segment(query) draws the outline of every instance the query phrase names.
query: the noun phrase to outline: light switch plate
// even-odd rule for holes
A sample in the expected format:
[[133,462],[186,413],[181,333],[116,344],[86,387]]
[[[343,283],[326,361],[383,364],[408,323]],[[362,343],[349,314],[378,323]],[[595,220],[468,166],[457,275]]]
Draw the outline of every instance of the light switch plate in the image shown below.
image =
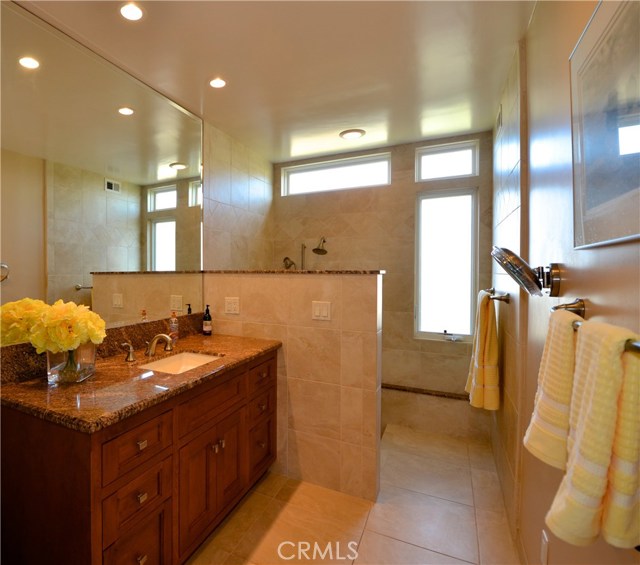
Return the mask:
[[331,302],[323,301],[312,301],[312,320],[321,320],[326,321],[331,320]]
[[115,308],[122,308],[124,307],[123,302],[123,294],[119,293],[115,293],[113,294],[112,295],[112,307]]
[[225,297],[225,314],[234,314],[236,315],[240,313],[240,301],[239,297]]
[[170,295],[170,310],[175,311],[182,311],[183,307],[182,305],[183,303],[183,299],[182,295]]

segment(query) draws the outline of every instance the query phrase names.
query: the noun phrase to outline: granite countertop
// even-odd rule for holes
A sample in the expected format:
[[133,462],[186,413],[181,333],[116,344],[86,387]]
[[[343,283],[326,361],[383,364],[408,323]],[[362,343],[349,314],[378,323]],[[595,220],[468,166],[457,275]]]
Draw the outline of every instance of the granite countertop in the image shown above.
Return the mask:
[[[44,378],[17,383],[2,384],[0,398],[3,406],[9,406],[38,417],[86,433],[93,433],[145,409],[158,404],[198,385],[216,378],[221,372],[251,360],[265,353],[277,350],[281,345],[280,341],[221,335],[208,336],[190,335],[179,339],[172,352],[164,352],[162,343],[158,343],[157,354],[152,357],[145,357],[144,350],[135,350],[136,362],[124,362],[125,353],[97,359],[95,375],[81,383],[49,386]],[[181,352],[195,352],[209,354],[225,354],[221,358],[177,375],[141,369],[141,365]]]

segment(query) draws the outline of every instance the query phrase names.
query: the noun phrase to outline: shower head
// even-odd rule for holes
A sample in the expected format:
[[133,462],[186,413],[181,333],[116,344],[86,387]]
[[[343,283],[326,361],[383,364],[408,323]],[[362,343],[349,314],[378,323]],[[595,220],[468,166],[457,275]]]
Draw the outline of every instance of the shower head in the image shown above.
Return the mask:
[[323,237],[322,236],[316,248],[312,249],[313,253],[320,255],[324,255],[327,254],[327,250],[323,247],[326,241],[327,240]]

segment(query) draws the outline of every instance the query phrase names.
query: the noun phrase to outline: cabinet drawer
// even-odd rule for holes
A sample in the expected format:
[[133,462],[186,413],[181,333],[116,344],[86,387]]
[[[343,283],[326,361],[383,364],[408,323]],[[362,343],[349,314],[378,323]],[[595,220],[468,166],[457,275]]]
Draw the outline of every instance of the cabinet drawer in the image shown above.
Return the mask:
[[245,385],[244,372],[240,372],[205,392],[178,406],[177,411],[177,422],[179,437],[182,438],[190,432],[212,421],[214,415],[221,413],[235,404],[243,401],[245,396]]
[[249,426],[252,426],[266,416],[273,413],[276,407],[276,391],[275,387],[271,387],[271,388],[260,394],[248,403],[248,408]]
[[103,552],[103,564],[108,565],[152,565],[169,564],[171,560],[171,505],[169,501],[151,513],[135,526],[129,530],[111,546]]
[[275,384],[276,380],[276,362],[275,357],[250,369],[248,377],[249,383],[249,395],[269,385]]
[[268,419],[252,428],[249,434],[249,472],[251,480],[261,473],[275,460],[276,450],[276,417],[274,413]]
[[161,501],[171,496],[172,459],[169,457],[146,472],[135,478],[103,501],[103,548],[108,547],[128,529],[132,523],[136,521]]
[[145,461],[148,460],[172,444],[172,421],[171,412],[166,412],[155,418],[142,424],[102,445],[102,468],[103,472],[102,483],[104,487]]

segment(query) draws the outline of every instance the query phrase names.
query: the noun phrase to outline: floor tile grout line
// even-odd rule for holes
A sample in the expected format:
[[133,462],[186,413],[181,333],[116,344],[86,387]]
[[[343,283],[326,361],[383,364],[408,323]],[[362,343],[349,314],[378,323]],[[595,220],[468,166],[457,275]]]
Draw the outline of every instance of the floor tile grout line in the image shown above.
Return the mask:
[[397,485],[387,481],[381,481],[381,484],[386,484],[400,490],[406,491],[410,493],[421,495],[456,504],[470,508],[475,508],[474,504],[467,504],[459,501],[446,498],[432,494],[426,493],[408,488],[406,487]]

